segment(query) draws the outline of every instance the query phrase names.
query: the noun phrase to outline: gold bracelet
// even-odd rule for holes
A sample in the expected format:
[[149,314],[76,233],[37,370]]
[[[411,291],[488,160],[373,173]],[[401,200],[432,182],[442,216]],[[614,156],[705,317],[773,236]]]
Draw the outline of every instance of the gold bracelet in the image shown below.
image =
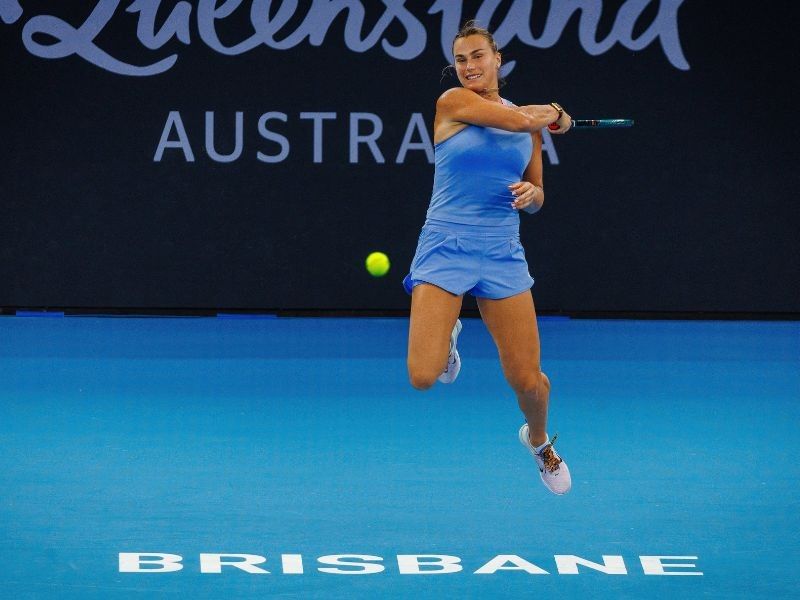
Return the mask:
[[557,122],[562,118],[564,111],[562,107],[557,103],[552,101],[549,105],[554,108],[558,112],[558,116],[555,122]]

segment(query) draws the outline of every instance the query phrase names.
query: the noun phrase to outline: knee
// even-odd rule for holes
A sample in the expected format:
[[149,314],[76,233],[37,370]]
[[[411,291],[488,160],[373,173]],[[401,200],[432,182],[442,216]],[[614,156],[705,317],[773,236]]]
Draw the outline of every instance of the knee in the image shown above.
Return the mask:
[[527,396],[542,397],[548,397],[550,389],[550,384],[549,380],[545,374],[537,369],[526,369],[525,371],[513,375],[509,378],[509,382],[514,391]]
[[412,386],[416,389],[422,391],[429,389],[435,384],[438,375],[414,373],[409,375],[409,379]]
[[539,371],[539,375],[541,379],[541,384],[548,393],[550,392],[551,385],[550,384],[549,378],[541,371]]
[[429,389],[435,384],[439,373],[434,372],[429,369],[415,367],[410,364],[408,366],[409,380],[412,386],[416,389],[422,391]]

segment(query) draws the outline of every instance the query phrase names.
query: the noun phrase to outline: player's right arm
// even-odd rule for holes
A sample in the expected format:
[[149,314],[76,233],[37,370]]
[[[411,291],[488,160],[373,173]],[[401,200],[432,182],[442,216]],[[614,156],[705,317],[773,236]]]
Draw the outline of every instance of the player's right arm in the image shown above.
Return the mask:
[[443,125],[466,124],[484,127],[491,127],[516,132],[536,132],[558,119],[558,111],[550,105],[530,105],[519,107],[508,106],[485,99],[473,91],[463,88],[453,88],[446,91],[439,97],[436,107],[436,121]]

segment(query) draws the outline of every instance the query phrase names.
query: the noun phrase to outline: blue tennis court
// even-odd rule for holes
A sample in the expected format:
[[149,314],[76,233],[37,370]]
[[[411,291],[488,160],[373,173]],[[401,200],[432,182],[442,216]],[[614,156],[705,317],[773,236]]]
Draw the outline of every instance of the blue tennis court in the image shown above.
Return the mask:
[[407,318],[151,318],[89,317],[40,318],[0,317],[0,554],[4,557],[0,588],[5,598],[235,598],[278,597],[327,598],[727,598],[796,597],[800,520],[800,322],[651,321],[540,319],[543,365],[553,384],[549,427],[572,471],[573,489],[566,497],[553,496],[542,486],[532,458],[516,439],[522,417],[502,376],[492,341],[479,319],[465,319],[459,346],[464,366],[457,382],[421,393],[408,386],[405,363]]

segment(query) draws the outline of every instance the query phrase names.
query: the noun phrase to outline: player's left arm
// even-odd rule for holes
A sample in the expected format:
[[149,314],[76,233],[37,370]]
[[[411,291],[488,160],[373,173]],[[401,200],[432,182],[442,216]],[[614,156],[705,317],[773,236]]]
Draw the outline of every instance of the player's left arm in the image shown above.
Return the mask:
[[540,131],[532,132],[533,150],[531,159],[523,175],[523,180],[510,185],[509,188],[516,197],[512,205],[516,209],[532,214],[541,209],[544,201],[542,157],[542,135]]

